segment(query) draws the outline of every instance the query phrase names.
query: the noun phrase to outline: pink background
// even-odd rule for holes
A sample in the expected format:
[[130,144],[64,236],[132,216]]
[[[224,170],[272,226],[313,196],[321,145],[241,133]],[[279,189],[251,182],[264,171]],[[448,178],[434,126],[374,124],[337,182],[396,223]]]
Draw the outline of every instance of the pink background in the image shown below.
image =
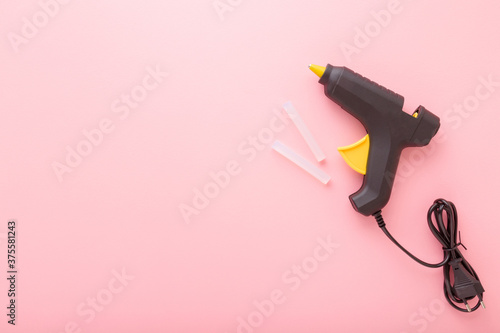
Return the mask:
[[[500,75],[498,1],[320,1],[220,1],[227,9],[219,15],[212,1],[71,1],[55,6],[53,0],[0,2],[0,150],[0,255],[1,332],[318,332],[500,332],[498,188]],[[412,112],[420,103],[441,118],[440,137],[420,152],[405,150],[391,201],[383,211],[389,229],[405,246],[427,261],[441,260],[441,248],[426,226],[425,215],[433,200],[441,196],[457,204],[466,258],[473,264],[485,287],[486,309],[468,315],[454,310],[443,300],[441,269],[427,269],[413,262],[388,241],[372,220],[354,212],[347,197],[361,186],[362,177],[345,164],[335,148],[355,142],[365,134],[362,125],[326,98],[316,78],[306,67],[310,63],[345,66],[405,96],[405,111]],[[272,135],[313,162],[314,158],[293,124],[276,123],[275,112],[290,99],[328,157],[319,167],[333,177],[329,185],[323,185],[270,149],[269,136],[252,149],[249,142],[275,123],[281,128]],[[17,220],[18,249],[17,312],[16,327],[7,324],[6,233],[9,219]],[[208,206],[186,220],[179,211],[183,204],[192,206],[195,193],[212,182],[211,172],[220,172],[229,163],[237,163],[237,171],[209,201]],[[58,180],[53,163],[66,164],[67,147],[78,148],[92,150]],[[102,120],[112,127],[89,148],[82,132],[97,129]],[[119,98],[132,92],[144,99],[128,109]],[[318,260],[318,237],[336,244],[332,254],[323,249]],[[310,273],[301,277],[292,272],[293,266],[305,264]],[[147,75],[157,67],[161,73],[157,83]],[[52,16],[43,13],[40,3],[48,3]],[[488,89],[481,81],[489,78],[496,83]],[[34,20],[40,27],[30,30],[25,26]],[[358,31],[368,29],[370,36],[363,39]],[[341,51],[348,46],[357,51],[351,54]],[[151,92],[139,87],[145,81]]]

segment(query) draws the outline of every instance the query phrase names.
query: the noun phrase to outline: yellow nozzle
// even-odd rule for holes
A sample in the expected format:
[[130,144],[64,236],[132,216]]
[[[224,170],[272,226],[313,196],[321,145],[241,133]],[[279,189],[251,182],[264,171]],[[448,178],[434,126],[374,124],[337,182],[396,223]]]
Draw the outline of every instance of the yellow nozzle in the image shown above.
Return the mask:
[[323,74],[326,69],[325,67],[312,64],[310,64],[309,67],[309,69],[313,72],[319,77],[321,78]]

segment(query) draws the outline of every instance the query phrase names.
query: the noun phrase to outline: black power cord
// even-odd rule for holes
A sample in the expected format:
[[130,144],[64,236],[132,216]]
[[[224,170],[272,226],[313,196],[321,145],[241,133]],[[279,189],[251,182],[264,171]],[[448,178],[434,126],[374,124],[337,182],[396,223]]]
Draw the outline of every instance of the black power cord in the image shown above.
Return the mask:
[[[465,312],[471,312],[477,310],[480,305],[484,308],[483,296],[484,290],[478,276],[472,267],[465,259],[458,248],[458,246],[462,246],[466,249],[460,240],[457,244],[458,223],[458,218],[456,208],[452,202],[442,199],[437,199],[429,209],[427,216],[428,225],[434,235],[443,246],[444,256],[444,260],[437,264],[431,264],[423,261],[416,257],[397,242],[387,229],[380,210],[373,214],[379,226],[389,239],[405,253],[421,265],[432,268],[443,267],[444,281],[444,293],[447,300],[451,306],[460,311]],[[475,298],[479,298],[477,304],[471,308],[467,302]],[[450,279],[450,271],[453,271],[453,283]],[[445,226],[443,213],[446,212],[446,224]],[[437,229],[433,221],[432,215],[437,223]],[[456,304],[465,304],[465,309]]]

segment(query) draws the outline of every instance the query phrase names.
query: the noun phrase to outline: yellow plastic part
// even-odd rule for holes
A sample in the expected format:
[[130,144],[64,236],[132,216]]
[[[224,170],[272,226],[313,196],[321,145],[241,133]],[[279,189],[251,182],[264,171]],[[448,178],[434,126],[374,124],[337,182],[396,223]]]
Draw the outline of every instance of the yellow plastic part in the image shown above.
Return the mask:
[[312,64],[310,64],[309,67],[309,69],[313,72],[319,77],[321,78],[323,74],[326,69],[326,67],[316,65]]
[[338,150],[343,158],[350,167],[356,171],[364,175],[366,174],[366,171],[370,142],[368,133],[367,135],[357,142],[353,144],[343,147],[339,147]]

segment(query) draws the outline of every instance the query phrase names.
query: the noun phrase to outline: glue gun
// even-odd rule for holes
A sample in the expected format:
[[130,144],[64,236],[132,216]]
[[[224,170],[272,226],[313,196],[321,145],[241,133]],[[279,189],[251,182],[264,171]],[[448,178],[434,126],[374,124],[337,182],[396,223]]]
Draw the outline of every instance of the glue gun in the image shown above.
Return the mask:
[[440,121],[438,117],[420,105],[411,116],[402,110],[404,100],[402,96],[387,89],[345,67],[337,67],[329,64],[325,67],[310,64],[309,68],[320,77],[319,83],[324,85],[324,91],[326,96],[360,121],[367,131],[367,135],[356,143],[338,149],[345,161],[356,171],[364,175],[363,183],[360,189],[349,196],[350,201],[356,211],[366,216],[372,215],[380,210],[388,203],[402,150],[407,147],[421,147],[427,145],[440,128]]

